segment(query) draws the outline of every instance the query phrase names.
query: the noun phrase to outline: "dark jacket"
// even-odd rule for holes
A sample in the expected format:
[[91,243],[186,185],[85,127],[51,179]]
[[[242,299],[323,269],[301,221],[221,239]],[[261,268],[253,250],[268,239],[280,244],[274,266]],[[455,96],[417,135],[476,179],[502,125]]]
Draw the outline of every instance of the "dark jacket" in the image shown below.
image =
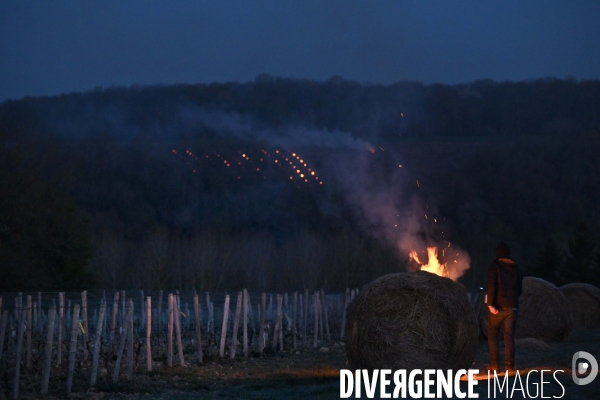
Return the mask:
[[517,264],[509,258],[497,258],[490,266],[488,270],[486,294],[487,294],[486,304],[500,309],[507,308],[519,308],[518,298],[522,292],[522,274]]

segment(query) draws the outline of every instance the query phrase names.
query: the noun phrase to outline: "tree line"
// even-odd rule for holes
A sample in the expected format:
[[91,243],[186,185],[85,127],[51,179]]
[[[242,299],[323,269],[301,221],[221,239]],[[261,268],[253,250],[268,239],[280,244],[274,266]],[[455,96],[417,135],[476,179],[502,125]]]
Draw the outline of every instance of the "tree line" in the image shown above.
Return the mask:
[[[301,150],[309,163],[322,174],[323,186],[308,186],[291,179],[287,170],[255,165],[225,167],[221,155],[232,159],[241,150],[253,155],[276,151],[268,137],[231,136],[188,119],[197,108],[250,117],[252,127],[277,136],[284,127],[304,127],[326,133],[341,131],[371,143],[376,151],[368,160],[374,166],[363,173],[374,182],[391,182],[402,170],[402,195],[428,206],[439,218],[439,224],[420,233],[426,236],[443,229],[449,239],[469,252],[473,263],[462,281],[471,291],[480,287],[498,240],[507,241],[526,272],[559,284],[581,281],[598,284],[598,214],[595,203],[600,193],[600,174],[596,166],[599,143],[600,82],[548,79],[520,82],[479,81],[460,85],[424,85],[414,81],[388,85],[365,85],[335,77],[323,82],[278,78],[262,75],[253,82],[98,89],[89,92],[0,103],[0,181],[4,189],[0,201],[0,290],[80,289],[95,286],[109,288],[228,290],[245,287],[255,291],[325,287],[328,291],[360,286],[382,274],[404,270],[407,261],[394,245],[373,234],[326,166],[328,153],[315,138]],[[359,150],[342,148],[335,151],[352,160]],[[179,155],[187,149],[200,159]]]
[[182,120],[182,107],[199,107],[251,116],[266,126],[298,125],[331,131],[339,130],[352,133],[357,137],[380,143],[398,142],[407,138],[446,137],[495,137],[560,136],[597,137],[600,133],[600,117],[597,112],[600,107],[600,81],[546,78],[520,82],[484,80],[455,85],[436,84],[426,85],[419,82],[403,82],[387,85],[358,83],[335,76],[324,82],[270,76],[262,73],[252,82],[238,82],[98,88],[90,92],[7,101],[0,105],[0,118],[10,126],[16,116],[29,112],[39,116],[48,124],[63,133],[80,137],[111,131],[121,138],[142,134],[145,139],[174,138],[186,133],[189,128]]

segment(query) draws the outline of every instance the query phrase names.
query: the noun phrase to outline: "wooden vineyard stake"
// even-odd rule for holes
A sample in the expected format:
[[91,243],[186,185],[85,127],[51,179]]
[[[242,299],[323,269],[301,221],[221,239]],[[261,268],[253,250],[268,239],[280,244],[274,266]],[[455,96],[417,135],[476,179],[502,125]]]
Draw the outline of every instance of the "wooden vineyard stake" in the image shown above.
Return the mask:
[[206,331],[208,337],[212,330],[211,324],[212,318],[212,310],[210,304],[210,297],[209,292],[206,292],[206,296],[207,314],[207,327]]
[[152,317],[151,296],[147,296],[146,301],[146,347],[147,369],[148,372],[152,371],[153,362],[152,356],[151,341]]
[[276,336],[278,339],[279,347],[279,351],[283,351],[283,325],[282,321],[283,317],[282,304],[283,297],[280,293],[277,296],[277,317],[276,315],[277,323]]
[[78,331],[79,333],[79,322],[80,304],[74,304],[73,309],[71,329],[71,334],[69,348],[67,372],[66,391],[67,397],[70,396],[72,386],[76,354]]
[[319,336],[322,344],[324,341],[324,334],[323,321],[323,317],[322,306],[321,297],[318,291],[316,293],[318,314],[319,316]]
[[202,340],[201,331],[201,320],[200,311],[199,298],[197,293],[194,293],[194,306],[195,328],[196,332],[197,352],[197,356],[200,364],[204,363],[203,362]]
[[32,358],[32,296],[28,295],[27,297],[26,312],[27,329],[26,350],[26,367],[28,371],[32,371],[32,364],[31,366]]
[[5,336],[6,329],[8,320],[8,310],[3,310],[2,315],[0,322],[0,361],[2,358],[2,354]]
[[[13,386],[13,399],[18,399],[19,389],[20,374],[21,364],[21,353],[23,341],[24,332],[25,328],[25,316],[22,309],[20,308],[15,310],[17,315],[16,319],[18,324],[18,334],[16,350],[15,372]],[[20,306],[22,305],[22,299],[17,299],[17,305]],[[20,293],[19,297],[23,296]]]
[[323,309],[324,319],[325,329],[328,343],[329,342],[331,342],[331,338],[330,334],[328,316],[328,309],[324,291],[325,290],[321,289],[322,309]]
[[71,314],[72,316],[71,309],[71,300],[67,300],[66,312],[65,317],[65,333],[67,343],[69,339],[69,334],[72,320],[71,319]]
[[106,297],[101,298],[105,303],[106,304],[106,308],[104,317],[103,326],[102,336],[106,338],[108,337],[109,332],[108,328],[109,318],[110,309]]
[[275,320],[273,326],[273,332],[269,332],[273,334],[273,337],[269,338],[270,340],[271,338],[271,346],[273,349],[273,351],[277,351],[277,342],[279,339],[279,325],[278,316],[279,315],[275,314]]
[[318,295],[316,292],[313,296],[314,316],[314,324],[313,328],[314,334],[313,347],[316,348],[318,347],[318,331],[319,323],[318,314],[319,316],[318,309]]
[[300,337],[302,327],[303,315],[303,294],[299,292],[298,297],[298,317],[297,324],[298,328],[297,333],[298,333],[298,337]]
[[83,342],[84,358],[88,359],[88,342],[89,338],[88,327],[88,318],[87,295],[87,291],[83,291],[81,295],[82,297],[82,301],[81,310],[82,314],[83,334]]
[[33,300],[32,311],[32,331],[36,329],[38,326],[38,311],[37,300]]
[[37,296],[37,313],[36,326],[41,334],[42,332],[43,334],[43,321],[42,300],[42,293],[38,291]]
[[305,347],[307,338],[307,333],[308,311],[308,303],[309,291],[305,287],[304,294],[303,316],[303,338],[302,343],[303,347]]
[[261,353],[263,352],[265,345],[265,340],[264,336],[265,332],[265,322],[266,300],[266,294],[262,292],[261,299],[261,305],[260,320],[258,344],[258,352]]
[[268,307],[267,320],[273,321],[273,293],[269,294],[269,303]]
[[56,306],[52,305],[49,311],[48,318],[48,323],[45,346],[44,361],[42,373],[41,394],[45,396],[48,392],[48,389],[50,373],[52,357],[52,352],[54,333],[54,329],[56,313]]
[[170,293],[168,296],[168,335],[167,350],[168,366],[172,368],[173,362],[173,333],[174,309],[173,311],[174,305],[174,299],[173,294]]
[[129,307],[128,318],[126,319],[127,325],[126,331],[127,333],[126,337],[127,343],[127,377],[128,381],[132,381],[133,365],[134,341],[134,330],[133,332],[134,324],[134,303],[132,297],[128,301],[128,309]]
[[239,325],[240,315],[241,317],[242,308],[243,292],[238,292],[237,300],[236,305],[236,309],[234,319],[233,332],[231,341],[230,352],[230,358],[233,359],[235,358],[236,348],[238,343],[237,338]]
[[[212,301],[210,304],[210,325],[211,333],[213,336],[215,335],[214,330],[215,326],[214,317],[214,304]],[[216,340],[215,341],[216,343]]]
[[183,353],[182,338],[181,325],[180,318],[181,314],[179,302],[179,295],[174,296],[174,305],[175,329],[178,351],[178,355],[180,363],[180,366],[185,366],[185,363]]
[[340,339],[344,340],[345,331],[346,317],[346,312],[349,302],[349,290],[350,289],[346,288],[343,310],[341,326],[340,331]]
[[[20,320],[20,313],[22,309],[22,292],[19,292],[17,296],[15,298],[15,302],[14,317],[15,321],[21,321]],[[18,325],[19,322],[17,322]]]
[[91,373],[90,386],[95,386],[97,375],[98,364],[100,352],[102,332],[103,332],[103,326],[105,318],[106,310],[106,302],[104,298],[101,301],[100,311],[98,321],[96,328],[96,334],[94,342],[93,354],[92,359],[92,369]]
[[111,322],[111,329],[109,338],[108,343],[108,353],[112,355],[115,336],[117,322],[117,318],[119,306],[119,301],[120,293],[117,291],[115,291],[114,295],[112,311]]
[[248,358],[249,347],[248,344],[248,328],[249,306],[249,302],[248,291],[244,287],[243,292],[243,348],[244,358]]
[[226,338],[227,334],[228,322],[229,310],[230,296],[227,294],[225,297],[224,307],[223,314],[223,320],[221,332],[220,345],[220,349],[219,353],[221,358],[224,358],[225,348]]
[[278,325],[277,314],[273,325],[273,332],[269,332],[272,333],[272,337],[268,339],[272,340],[271,341],[271,346],[274,352],[277,348],[278,334]]
[[[129,323],[126,322],[123,328],[121,335],[121,339],[119,343],[117,354],[117,359],[113,375],[113,381],[115,384],[118,380],[119,373],[122,361],[124,350],[126,340],[129,335],[128,328],[129,330]],[[129,314],[132,310],[127,307],[127,316],[122,320],[127,321],[129,320]]]
[[121,326],[124,331],[126,324],[126,292],[125,290],[121,290],[121,295],[120,293],[121,301]]
[[257,302],[256,307],[256,319],[254,315],[252,300],[246,288],[244,290],[244,294],[245,298],[244,302],[243,307],[246,306],[246,316],[245,316],[247,328],[246,330],[247,334],[247,341],[248,351],[252,344],[253,340],[258,336],[257,327],[258,329],[257,319],[260,315],[259,310],[260,306],[260,302]]
[[18,294],[18,304],[19,312],[22,313],[23,311],[23,294],[24,293],[20,292]]
[[293,339],[293,349],[296,350],[297,348],[297,340],[296,329],[297,309],[298,293],[296,290],[293,295],[293,305],[291,327]]
[[62,354],[62,342],[63,336],[64,316],[65,306],[64,302],[64,298],[65,292],[59,292],[59,314],[58,329],[57,352],[57,366],[61,366]]

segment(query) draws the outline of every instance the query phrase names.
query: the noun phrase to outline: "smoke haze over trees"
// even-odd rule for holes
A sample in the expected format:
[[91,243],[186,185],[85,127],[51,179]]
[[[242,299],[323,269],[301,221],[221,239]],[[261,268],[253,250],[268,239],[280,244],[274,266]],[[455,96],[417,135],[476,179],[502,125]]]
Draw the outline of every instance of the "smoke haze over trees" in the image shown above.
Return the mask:
[[409,262],[403,242],[422,251],[427,243],[464,251],[471,257],[470,267],[460,280],[472,291],[480,288],[498,241],[509,242],[515,259],[528,271],[560,284],[572,281],[597,283],[600,173],[597,163],[600,139],[600,82],[550,79],[521,82],[480,81],[454,86],[408,82],[391,85],[365,85],[335,77],[325,82],[276,78],[261,74],[254,82],[99,89],[89,92],[0,103],[2,205],[0,225],[1,290],[79,287],[218,290],[290,290],[302,287],[336,290],[362,285],[382,274],[404,270]]

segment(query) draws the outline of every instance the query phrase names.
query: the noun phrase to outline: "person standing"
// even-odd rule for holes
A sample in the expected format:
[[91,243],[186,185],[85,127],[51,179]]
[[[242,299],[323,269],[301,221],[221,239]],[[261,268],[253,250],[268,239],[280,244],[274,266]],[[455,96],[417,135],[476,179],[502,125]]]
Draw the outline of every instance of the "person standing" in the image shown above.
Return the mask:
[[522,281],[523,277],[520,268],[510,257],[510,249],[506,243],[502,242],[496,247],[496,258],[488,268],[486,294],[486,304],[489,310],[488,327],[488,342],[490,353],[490,364],[486,369],[491,370],[498,370],[499,364],[499,331],[503,332],[505,347],[505,369],[507,373],[515,370],[515,350],[514,335],[518,315],[519,297],[522,292]]

